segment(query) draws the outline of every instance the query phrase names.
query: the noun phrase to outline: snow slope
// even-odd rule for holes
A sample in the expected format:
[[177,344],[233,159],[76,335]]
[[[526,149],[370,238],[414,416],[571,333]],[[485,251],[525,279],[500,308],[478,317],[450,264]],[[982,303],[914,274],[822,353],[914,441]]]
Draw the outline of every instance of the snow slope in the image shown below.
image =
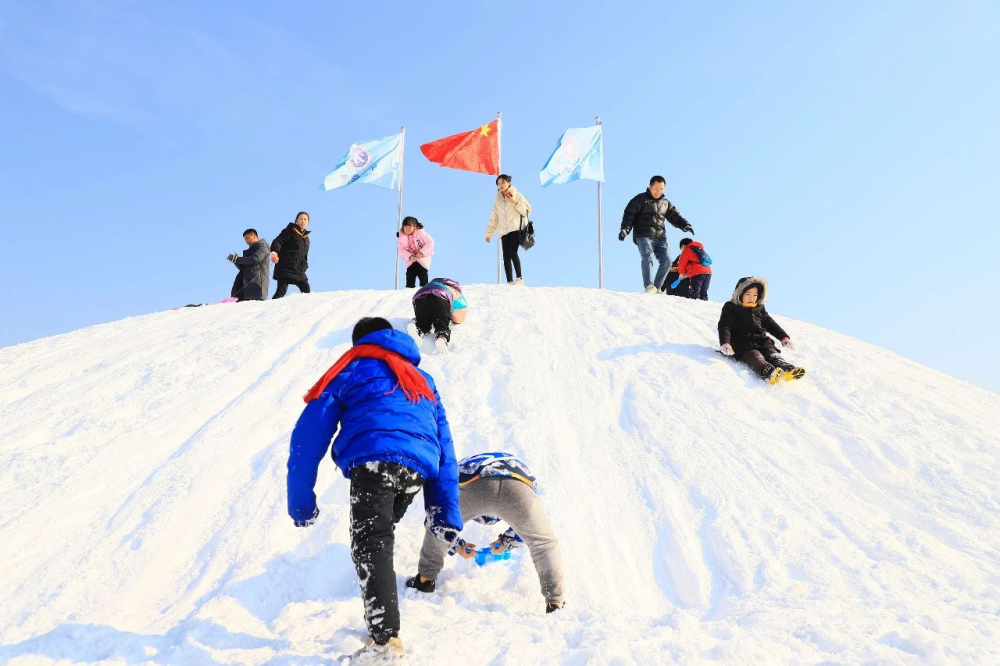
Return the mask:
[[[907,663],[918,661],[1000,662],[1000,396],[852,338],[781,316],[780,301],[770,308],[799,346],[789,357],[810,369],[805,381],[769,387],[714,351],[719,304],[573,288],[518,288],[471,285],[469,321],[456,329],[450,354],[424,357],[423,367],[436,377],[461,455],[502,448],[523,455],[535,470],[567,563],[567,609],[546,617],[530,558],[481,567],[450,557],[435,595],[402,594],[403,639],[413,664],[476,663],[854,662]],[[284,469],[289,434],[303,405],[301,396],[349,345],[351,327],[360,315],[386,315],[401,329],[410,311],[406,292],[350,291],[156,313],[0,350],[0,663],[49,662],[323,664],[358,648],[366,634],[348,546],[348,484],[326,459],[317,484],[322,514],[314,528],[297,530],[285,514]],[[414,572],[421,535],[420,498],[397,530],[398,581]],[[473,525],[465,537],[482,543],[500,530]]]

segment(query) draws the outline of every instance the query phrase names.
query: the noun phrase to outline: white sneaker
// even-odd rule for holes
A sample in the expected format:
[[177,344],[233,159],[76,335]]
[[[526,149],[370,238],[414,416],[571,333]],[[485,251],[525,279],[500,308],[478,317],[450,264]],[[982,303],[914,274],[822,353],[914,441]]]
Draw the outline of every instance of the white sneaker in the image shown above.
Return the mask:
[[524,283],[522,278],[517,278],[515,282],[513,284],[516,286],[524,286]]
[[401,641],[398,637],[393,637],[384,645],[377,645],[370,636],[366,641],[365,646],[353,654],[350,659],[350,664],[373,664],[396,663],[402,661],[405,655],[403,645]]
[[657,293],[658,291],[657,286],[656,288],[655,284],[649,284],[645,289],[645,293]]
[[437,354],[442,354],[448,352],[448,342],[444,336],[437,336],[434,342],[434,346]]

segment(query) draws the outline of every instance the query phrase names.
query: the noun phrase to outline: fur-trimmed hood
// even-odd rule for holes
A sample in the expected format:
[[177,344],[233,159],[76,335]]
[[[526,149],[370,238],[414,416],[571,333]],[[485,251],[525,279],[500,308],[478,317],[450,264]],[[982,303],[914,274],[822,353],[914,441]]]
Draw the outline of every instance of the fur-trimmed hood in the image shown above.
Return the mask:
[[766,301],[769,289],[767,281],[762,277],[743,277],[738,282],[732,296],[731,300],[734,304],[742,306],[742,296],[746,290],[752,286],[757,286],[760,293],[757,302],[758,305],[763,305]]

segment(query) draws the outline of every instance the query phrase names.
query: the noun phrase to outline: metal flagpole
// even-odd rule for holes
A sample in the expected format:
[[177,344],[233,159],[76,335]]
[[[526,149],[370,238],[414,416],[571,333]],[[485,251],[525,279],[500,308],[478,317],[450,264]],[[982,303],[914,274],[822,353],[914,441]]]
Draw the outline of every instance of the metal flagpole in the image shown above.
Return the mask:
[[[603,289],[603,230],[602,205],[603,183],[598,180],[597,191],[598,215],[598,242],[599,264],[599,289]],[[601,138],[601,153],[603,161],[603,132]],[[602,124],[599,115],[596,119],[596,124],[601,127]]]
[[[405,144],[405,125],[401,130],[400,159],[398,193],[397,228],[397,236],[401,231],[403,196],[403,172]],[[393,249],[395,260],[395,278],[394,289],[399,290],[399,267],[400,259],[395,245]]]
[[[498,174],[503,173],[502,168],[502,113],[498,112],[497,116],[498,120]],[[495,234],[498,241],[497,246],[497,284],[501,284],[501,253],[502,239],[499,235]]]

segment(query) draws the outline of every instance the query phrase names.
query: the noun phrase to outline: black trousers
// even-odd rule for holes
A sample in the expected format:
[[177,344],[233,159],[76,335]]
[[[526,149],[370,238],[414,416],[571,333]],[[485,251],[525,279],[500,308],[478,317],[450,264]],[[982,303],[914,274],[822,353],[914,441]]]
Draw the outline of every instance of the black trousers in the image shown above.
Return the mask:
[[695,275],[689,278],[689,291],[688,298],[703,300],[708,300],[708,289],[711,278],[711,273]]
[[428,282],[428,270],[416,261],[408,267],[406,271],[406,288],[415,288],[417,279],[419,279],[420,286],[425,286]]
[[767,379],[771,374],[776,366],[785,371],[792,370],[795,366],[789,363],[782,358],[780,353],[775,347],[766,347],[761,349],[753,349],[746,351],[739,356],[739,361],[747,365],[762,378]]
[[436,335],[442,335],[450,343],[451,307],[447,300],[431,295],[419,297],[413,304],[414,310],[414,319],[419,335],[426,335],[433,329]]
[[299,288],[301,293],[310,293],[310,286],[307,278],[303,278],[302,280],[289,280],[277,279],[277,288],[272,298],[273,299],[277,299],[285,296],[289,285],[294,285]]
[[359,580],[365,612],[365,621],[371,637],[380,646],[399,634],[400,624],[396,578],[393,563],[394,533],[395,526],[402,518],[417,492],[422,488],[424,479],[420,474],[402,465],[385,462],[376,462],[362,465],[351,470],[351,552]]
[[513,231],[501,237],[502,254],[505,273],[508,282],[514,281],[512,274],[512,265],[517,278],[522,278],[520,259],[518,255],[519,243],[519,231]]

